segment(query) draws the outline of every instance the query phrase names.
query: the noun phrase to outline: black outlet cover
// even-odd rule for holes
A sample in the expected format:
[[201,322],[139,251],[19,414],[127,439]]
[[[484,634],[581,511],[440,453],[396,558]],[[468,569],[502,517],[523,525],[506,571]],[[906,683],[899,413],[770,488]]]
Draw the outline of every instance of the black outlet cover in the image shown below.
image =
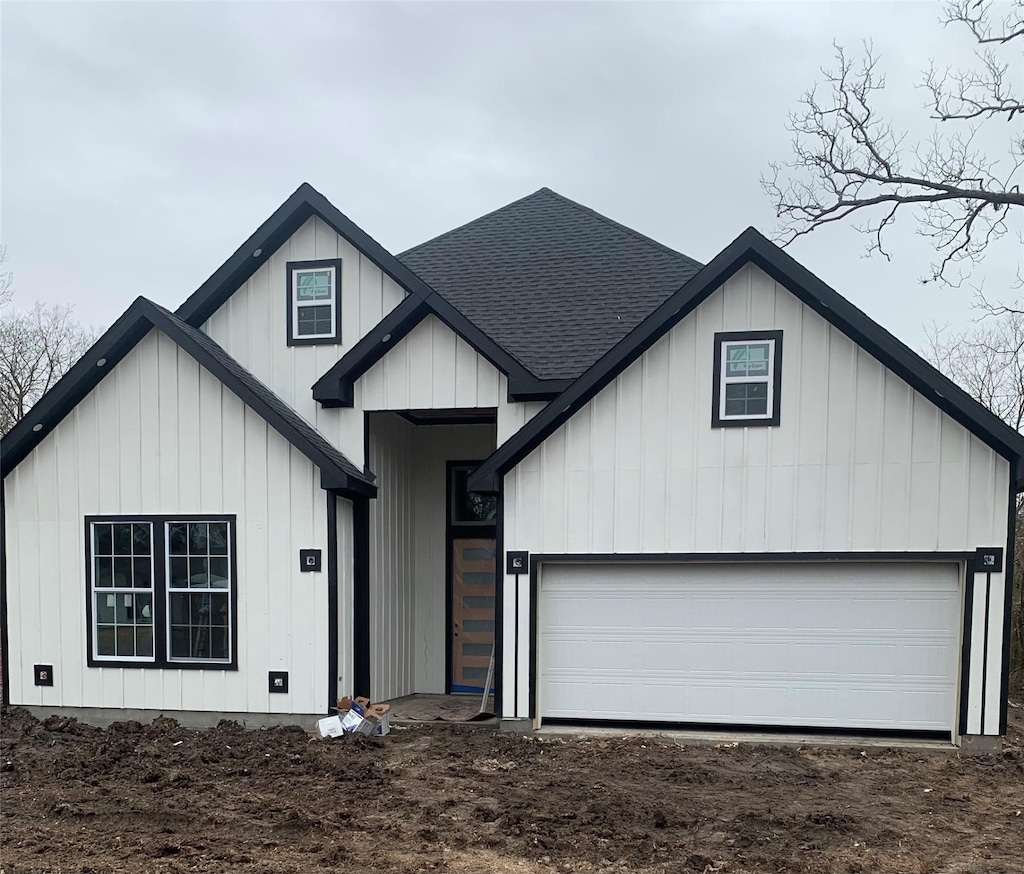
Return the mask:
[[37,686],[53,686],[53,666],[38,664],[34,666],[34,684]]
[[300,549],[300,571],[305,572],[320,572],[321,568],[321,559],[322,551],[319,549]]
[[288,672],[284,671],[270,671],[268,679],[269,693],[288,693]]
[[974,566],[975,572],[994,573],[1001,573],[1003,570],[1003,547],[979,547],[976,551]]

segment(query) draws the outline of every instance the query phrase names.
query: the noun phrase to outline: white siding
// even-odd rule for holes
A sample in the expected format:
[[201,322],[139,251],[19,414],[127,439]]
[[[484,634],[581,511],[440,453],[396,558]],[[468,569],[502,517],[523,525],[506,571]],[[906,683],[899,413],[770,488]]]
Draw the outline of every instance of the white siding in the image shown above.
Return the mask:
[[[312,216],[203,324],[202,329],[311,423],[358,466],[363,465],[363,427],[361,411],[349,409],[323,409],[312,397],[311,386],[405,297],[405,291],[321,219]],[[342,258],[340,299],[341,343],[336,345],[287,346],[287,261]]]
[[[297,558],[299,548],[326,548],[326,497],[319,485],[319,470],[170,339],[152,330],[5,480],[6,498],[11,697],[13,703],[53,706],[304,713],[322,712],[327,676],[326,574],[299,574]],[[86,665],[84,516],[92,515],[180,514],[237,515],[238,671],[157,669],[90,668]],[[56,679],[53,688],[33,686],[32,665],[52,662]],[[288,670],[290,693],[268,695],[267,671]]]
[[[1005,543],[1009,464],[760,270],[747,266],[672,329],[505,477],[505,547],[539,553],[672,553],[852,551],[958,551]],[[781,424],[777,427],[711,429],[713,335],[717,331],[782,329],[783,335]],[[511,662],[513,578],[505,580],[506,664]],[[990,644],[989,671],[1000,671],[998,647]],[[520,710],[524,708],[527,671],[519,670]],[[993,575],[993,597],[1002,600],[1002,575]],[[505,685],[504,701],[513,701],[512,687]],[[520,617],[530,616],[521,593]],[[981,684],[971,683],[972,699]]]
[[415,595],[413,573],[414,560],[413,503],[415,470],[414,461],[414,426],[395,415],[372,416],[370,427],[370,464],[377,476],[378,494],[370,503],[370,643],[371,697],[380,702],[414,692],[415,673],[412,647],[414,628]]
[[338,661],[337,698],[354,694],[354,546],[353,505],[350,500],[337,498],[338,602]]
[[355,406],[367,410],[400,410],[478,408],[495,408],[499,402],[499,371],[463,339],[433,315],[428,315],[356,382]]

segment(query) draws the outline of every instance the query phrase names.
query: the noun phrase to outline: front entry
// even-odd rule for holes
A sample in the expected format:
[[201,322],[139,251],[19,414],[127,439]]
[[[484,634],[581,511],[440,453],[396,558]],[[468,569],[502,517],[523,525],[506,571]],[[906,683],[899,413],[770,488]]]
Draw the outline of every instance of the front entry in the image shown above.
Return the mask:
[[465,487],[468,476],[479,462],[449,462],[448,483],[449,627],[449,688],[450,692],[481,693],[485,687],[495,640],[496,520],[497,512],[497,497],[469,493]]

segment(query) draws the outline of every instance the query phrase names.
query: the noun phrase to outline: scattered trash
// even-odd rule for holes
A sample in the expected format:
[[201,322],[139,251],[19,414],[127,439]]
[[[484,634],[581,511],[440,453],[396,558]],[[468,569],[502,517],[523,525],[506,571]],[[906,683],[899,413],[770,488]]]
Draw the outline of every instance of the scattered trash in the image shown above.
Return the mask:
[[346,733],[360,734],[370,736],[383,736],[390,733],[389,704],[371,704],[370,699],[361,697],[351,698],[347,696],[337,701],[337,715],[331,716],[318,720],[317,725],[321,738],[336,737]]
[[180,740],[173,743],[172,746],[176,746],[175,747],[183,744],[183,742],[184,741]]
[[925,793],[931,793],[933,790],[930,788],[926,788],[922,791]]

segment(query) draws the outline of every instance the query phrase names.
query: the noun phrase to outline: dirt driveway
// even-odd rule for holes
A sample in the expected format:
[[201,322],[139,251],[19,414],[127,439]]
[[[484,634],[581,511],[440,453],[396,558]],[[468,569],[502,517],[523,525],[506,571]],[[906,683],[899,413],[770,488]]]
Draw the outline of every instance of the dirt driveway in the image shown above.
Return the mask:
[[968,758],[937,752],[819,748],[788,750],[743,745],[729,748],[684,747],[654,739],[519,739],[476,730],[428,727],[399,730],[384,739],[312,740],[298,728],[253,731],[229,724],[197,733],[164,719],[146,727],[127,722],[102,731],[57,717],[40,723],[22,710],[11,710],[0,723],[0,866],[4,872],[272,872],[329,870],[351,872],[729,872],[1024,872],[1024,711],[1014,708],[1009,746],[1000,756]]

